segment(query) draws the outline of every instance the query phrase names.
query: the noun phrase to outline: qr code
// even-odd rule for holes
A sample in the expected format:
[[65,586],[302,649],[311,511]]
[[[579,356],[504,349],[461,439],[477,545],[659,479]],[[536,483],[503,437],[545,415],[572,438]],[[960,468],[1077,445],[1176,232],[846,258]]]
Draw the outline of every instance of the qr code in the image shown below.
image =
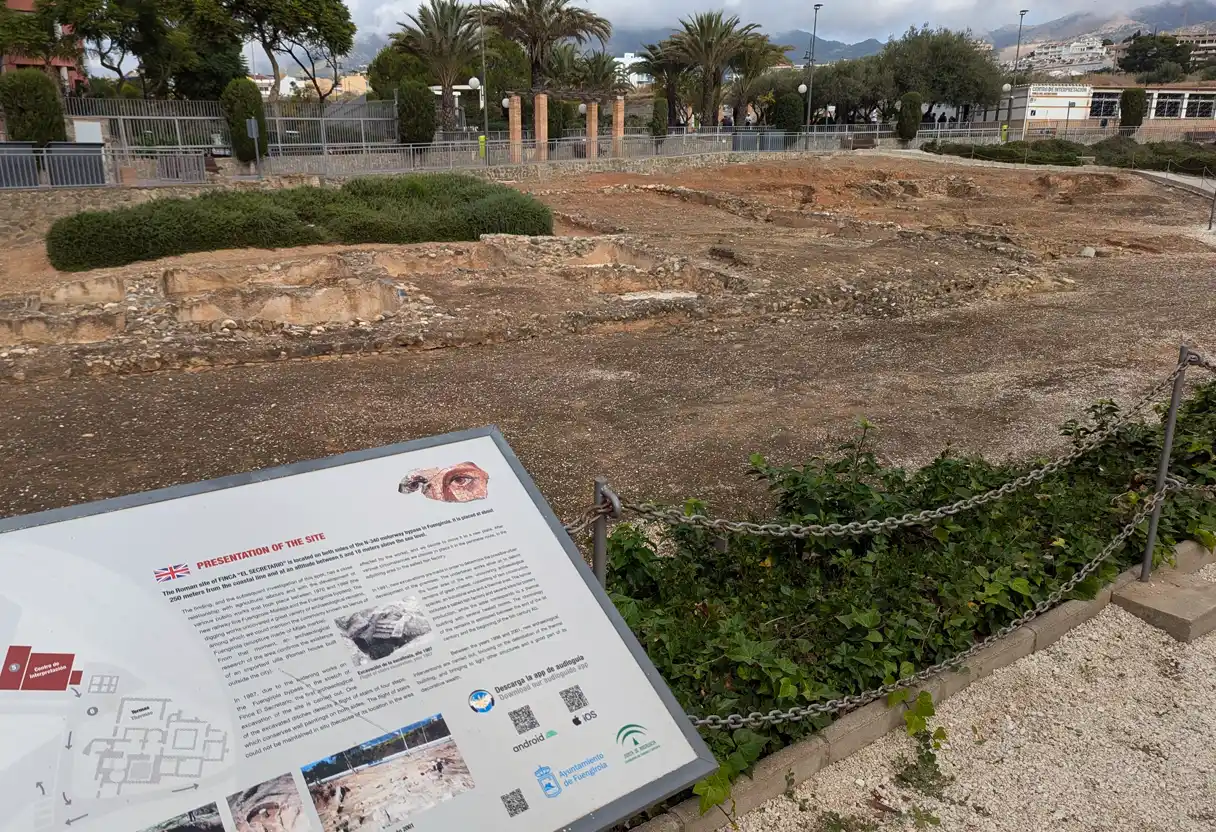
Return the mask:
[[514,817],[528,810],[529,806],[520,789],[516,789],[500,797],[508,813],[509,817]]
[[580,686],[577,685],[560,691],[560,696],[567,707],[569,712],[573,713],[588,707],[589,703]]
[[539,728],[539,724],[530,706],[525,706],[507,713],[512,721],[518,734],[523,734]]

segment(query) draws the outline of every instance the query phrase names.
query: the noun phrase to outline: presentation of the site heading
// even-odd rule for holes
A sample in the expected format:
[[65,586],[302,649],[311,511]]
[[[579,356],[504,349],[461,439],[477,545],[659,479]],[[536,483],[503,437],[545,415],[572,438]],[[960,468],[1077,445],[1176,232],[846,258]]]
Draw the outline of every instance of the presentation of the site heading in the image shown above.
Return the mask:
[[408,830],[557,830],[696,761],[697,751],[631,652],[501,450],[488,435],[0,533],[0,832],[404,832]]

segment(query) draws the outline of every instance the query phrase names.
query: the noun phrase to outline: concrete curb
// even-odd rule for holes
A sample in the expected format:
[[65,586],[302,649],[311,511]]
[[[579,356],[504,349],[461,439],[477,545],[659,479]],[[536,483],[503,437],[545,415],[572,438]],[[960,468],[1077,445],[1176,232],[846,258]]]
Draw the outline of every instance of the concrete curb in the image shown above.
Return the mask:
[[1163,186],[1201,197],[1210,202],[1213,196],[1212,192],[1200,186],[1184,181],[1171,178],[1162,172],[1152,171],[1141,171],[1133,170],[1129,172]]
[[[829,765],[855,753],[903,724],[901,709],[889,709],[881,699],[840,717],[823,730],[758,761],[749,777],[741,776],[732,787],[735,818],[805,781]],[[1138,579],[1141,567],[1135,566],[1123,572],[1089,601],[1068,601],[1052,609],[977,654],[961,670],[939,673],[911,692],[928,689],[936,703],[946,700],[971,683],[1057,642],[1068,631],[1093,618],[1111,602],[1112,593]],[[633,832],[711,832],[731,826],[733,816],[720,806],[701,816],[698,799],[692,797],[636,828]],[[1175,567],[1158,569],[1157,573],[1191,574],[1216,560],[1215,554],[1190,540],[1175,546]]]

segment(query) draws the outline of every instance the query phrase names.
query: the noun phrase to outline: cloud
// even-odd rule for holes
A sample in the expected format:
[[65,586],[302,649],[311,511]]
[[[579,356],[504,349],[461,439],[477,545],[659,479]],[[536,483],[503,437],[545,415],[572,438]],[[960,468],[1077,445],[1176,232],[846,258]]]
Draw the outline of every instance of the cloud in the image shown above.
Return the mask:
[[[980,34],[1004,25],[1017,23],[1017,3],[974,0],[826,0],[819,16],[819,31],[822,38],[852,42],[872,37],[883,40],[912,26],[925,23],[959,29],[967,27]],[[680,17],[702,10],[721,8],[748,22],[758,22],[766,31],[810,30],[812,21],[812,4],[806,0],[725,0],[717,4],[708,4],[702,0],[669,0],[660,4],[649,0],[583,0],[585,5],[608,18],[617,28],[672,27]],[[1057,0],[1049,4],[1037,3],[1025,20],[1028,25],[1046,22],[1070,13],[1112,14],[1144,5],[1147,0]],[[381,32],[396,30],[396,23],[417,7],[417,2],[377,2],[373,0],[351,0],[350,5],[355,19],[362,29]]]

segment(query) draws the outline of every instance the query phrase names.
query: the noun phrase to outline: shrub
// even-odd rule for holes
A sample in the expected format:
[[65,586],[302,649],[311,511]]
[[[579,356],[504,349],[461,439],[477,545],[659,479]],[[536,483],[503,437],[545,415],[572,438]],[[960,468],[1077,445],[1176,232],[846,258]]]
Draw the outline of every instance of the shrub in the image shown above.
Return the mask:
[[664,137],[668,134],[667,113],[666,101],[664,97],[656,94],[652,108],[652,115],[648,125],[651,135],[655,138],[660,138]]
[[57,269],[75,271],[119,265],[183,253],[245,247],[280,248],[328,242],[355,243],[413,243],[427,241],[475,240],[483,233],[551,235],[554,221],[548,208],[530,196],[498,184],[456,174],[441,174],[353,179],[338,188],[301,187],[276,191],[214,192],[192,199],[164,199],[106,212],[86,212],[55,221],[47,235],[47,256]]
[[398,87],[397,109],[399,132],[399,139],[402,144],[432,144],[438,125],[435,97],[429,88],[417,81],[405,81]]
[[922,117],[923,101],[921,96],[914,92],[909,92],[900,99],[900,108],[896,125],[896,132],[899,139],[906,143],[914,140],[918,132]]
[[[229,82],[221,95],[220,102],[227,121],[234,155],[241,161],[247,163],[255,161],[259,155],[264,157],[267,153],[268,137],[264,108],[261,96],[255,84],[247,78],[238,78]],[[256,141],[248,137],[247,122],[250,117],[256,119],[258,126],[258,137]]]
[[32,142],[41,147],[53,141],[66,141],[66,129],[62,102],[55,82],[45,73],[36,69],[23,69],[0,74],[0,107],[4,112],[8,135],[12,141]]
[[[611,534],[608,589],[614,603],[683,708],[695,714],[765,713],[857,694],[943,661],[1009,624],[1049,596],[1104,548],[1149,496],[1163,432],[1160,420],[1125,426],[1076,463],[998,501],[932,524],[876,534],[801,540],[714,532],[690,526],[662,526],[656,531],[623,524]],[[946,453],[916,472],[880,464],[870,449],[869,423],[863,421],[858,437],[830,455],[798,465],[774,465],[754,455],[751,473],[769,486],[778,522],[829,524],[897,516],[991,490],[1026,472],[1031,463],[1008,464]],[[1216,430],[1216,384],[1207,384],[1183,405],[1170,473],[1200,485],[1216,481],[1211,437]],[[829,718],[817,716],[799,723],[708,734],[706,739],[729,772],[745,768],[763,753],[825,726]],[[1216,505],[1190,493],[1178,493],[1164,503],[1157,554],[1162,557],[1178,541],[1191,538],[1212,544]],[[1144,551],[1145,523],[1066,598],[1090,598]],[[1091,422],[1065,424],[1063,432],[1078,442],[1119,415],[1113,402],[1090,407]],[[703,502],[689,500],[685,512],[707,512]]]
[[1148,84],[1168,84],[1177,82],[1184,79],[1187,74],[1185,69],[1178,63],[1168,61],[1161,64],[1154,70],[1138,76],[1137,82]]
[[999,162],[1072,166],[1081,165],[1080,155],[1090,155],[1084,146],[1064,140],[1053,139],[1034,142],[1017,141],[994,145],[977,145],[932,141],[922,146],[922,150],[932,153]]
[[1126,128],[1137,128],[1142,125],[1147,109],[1147,94],[1144,89],[1136,88],[1124,89],[1120,97],[1120,126]]
[[774,124],[778,130],[789,132],[797,132],[803,130],[805,126],[805,116],[802,96],[796,92],[788,92],[779,96],[774,106]]

